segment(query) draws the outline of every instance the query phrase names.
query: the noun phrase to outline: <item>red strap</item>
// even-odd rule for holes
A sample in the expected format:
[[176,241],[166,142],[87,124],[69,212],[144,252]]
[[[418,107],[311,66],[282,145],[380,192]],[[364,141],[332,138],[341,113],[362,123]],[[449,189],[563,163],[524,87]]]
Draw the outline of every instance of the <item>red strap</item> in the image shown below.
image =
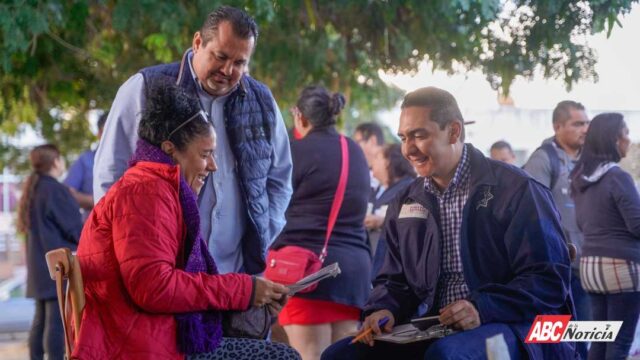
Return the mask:
[[341,135],[340,138],[341,150],[342,156],[341,169],[339,181],[333,201],[328,223],[324,246],[320,255],[320,261],[324,263],[327,253],[328,243],[340,209],[344,198],[344,195],[348,178],[349,163],[348,146],[346,138]]

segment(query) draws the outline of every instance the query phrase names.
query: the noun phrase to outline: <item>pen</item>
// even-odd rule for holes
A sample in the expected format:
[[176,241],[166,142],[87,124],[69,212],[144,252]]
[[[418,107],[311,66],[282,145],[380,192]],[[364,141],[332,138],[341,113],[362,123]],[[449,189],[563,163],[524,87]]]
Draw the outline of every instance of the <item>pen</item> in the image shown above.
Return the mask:
[[[351,344],[353,344],[361,340],[373,331],[373,328],[370,328],[365,331],[359,335],[354,338],[351,342]],[[378,321],[378,325],[380,329],[381,328],[386,325],[389,320],[389,317],[384,317]]]

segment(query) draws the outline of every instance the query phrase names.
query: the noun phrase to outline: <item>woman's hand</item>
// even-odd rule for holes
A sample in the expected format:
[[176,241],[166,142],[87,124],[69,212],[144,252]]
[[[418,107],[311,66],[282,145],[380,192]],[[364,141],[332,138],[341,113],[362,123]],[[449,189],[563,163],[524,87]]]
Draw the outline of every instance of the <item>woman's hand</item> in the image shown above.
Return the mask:
[[265,305],[274,303],[284,299],[289,290],[286,286],[276,283],[264,278],[260,277],[255,277],[255,290],[254,297],[253,306],[258,307]]
[[384,217],[382,216],[369,214],[365,216],[364,224],[367,229],[373,230],[382,228],[384,221]]

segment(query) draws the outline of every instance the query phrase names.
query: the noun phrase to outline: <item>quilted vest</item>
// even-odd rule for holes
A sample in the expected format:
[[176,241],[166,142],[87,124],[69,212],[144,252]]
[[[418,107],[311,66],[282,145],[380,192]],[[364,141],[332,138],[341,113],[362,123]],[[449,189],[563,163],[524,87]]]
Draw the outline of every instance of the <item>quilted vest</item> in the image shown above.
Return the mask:
[[[276,116],[273,98],[269,89],[263,84],[244,74],[236,89],[228,96],[224,106],[225,128],[236,162],[236,169],[240,182],[240,186],[248,213],[249,223],[242,240],[243,259],[245,271],[250,274],[257,274],[264,271],[266,247],[271,237],[269,229],[269,200],[267,190],[267,178],[271,163],[272,144],[271,139],[271,129],[275,126]],[[146,89],[148,83],[162,76],[174,81],[194,97],[198,98],[197,87],[187,62],[191,49],[184,53],[182,61],[169,64],[163,64],[145,68],[140,71],[144,78]]]

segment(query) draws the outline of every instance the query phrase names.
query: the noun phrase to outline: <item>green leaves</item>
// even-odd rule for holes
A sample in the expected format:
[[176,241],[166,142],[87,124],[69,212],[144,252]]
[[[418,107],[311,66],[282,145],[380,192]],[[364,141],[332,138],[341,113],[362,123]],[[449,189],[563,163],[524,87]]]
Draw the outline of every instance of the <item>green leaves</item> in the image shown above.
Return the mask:
[[[260,36],[250,64],[250,74],[271,87],[282,110],[292,106],[303,86],[316,83],[345,94],[349,103],[341,121],[348,130],[358,122],[372,120],[377,110],[394,105],[403,94],[380,80],[377,72],[413,72],[424,58],[432,62],[434,68],[452,72],[478,69],[484,72],[491,85],[505,94],[516,77],[531,78],[539,67],[547,77],[562,78],[569,89],[579,79],[598,79],[594,69],[595,54],[584,42],[586,35],[606,31],[609,36],[620,16],[628,12],[635,0],[511,0],[432,0],[381,1],[361,0],[322,1],[318,0],[231,0],[223,3],[243,8],[253,15],[260,28]],[[7,138],[20,132],[24,124],[31,125],[49,141],[56,141],[65,153],[75,153],[87,147],[94,139],[88,131],[87,110],[108,109],[120,85],[141,68],[159,63],[179,60],[208,13],[224,2],[216,0],[163,1],[155,0],[4,0],[0,5],[0,131],[0,148],[8,149]]]

